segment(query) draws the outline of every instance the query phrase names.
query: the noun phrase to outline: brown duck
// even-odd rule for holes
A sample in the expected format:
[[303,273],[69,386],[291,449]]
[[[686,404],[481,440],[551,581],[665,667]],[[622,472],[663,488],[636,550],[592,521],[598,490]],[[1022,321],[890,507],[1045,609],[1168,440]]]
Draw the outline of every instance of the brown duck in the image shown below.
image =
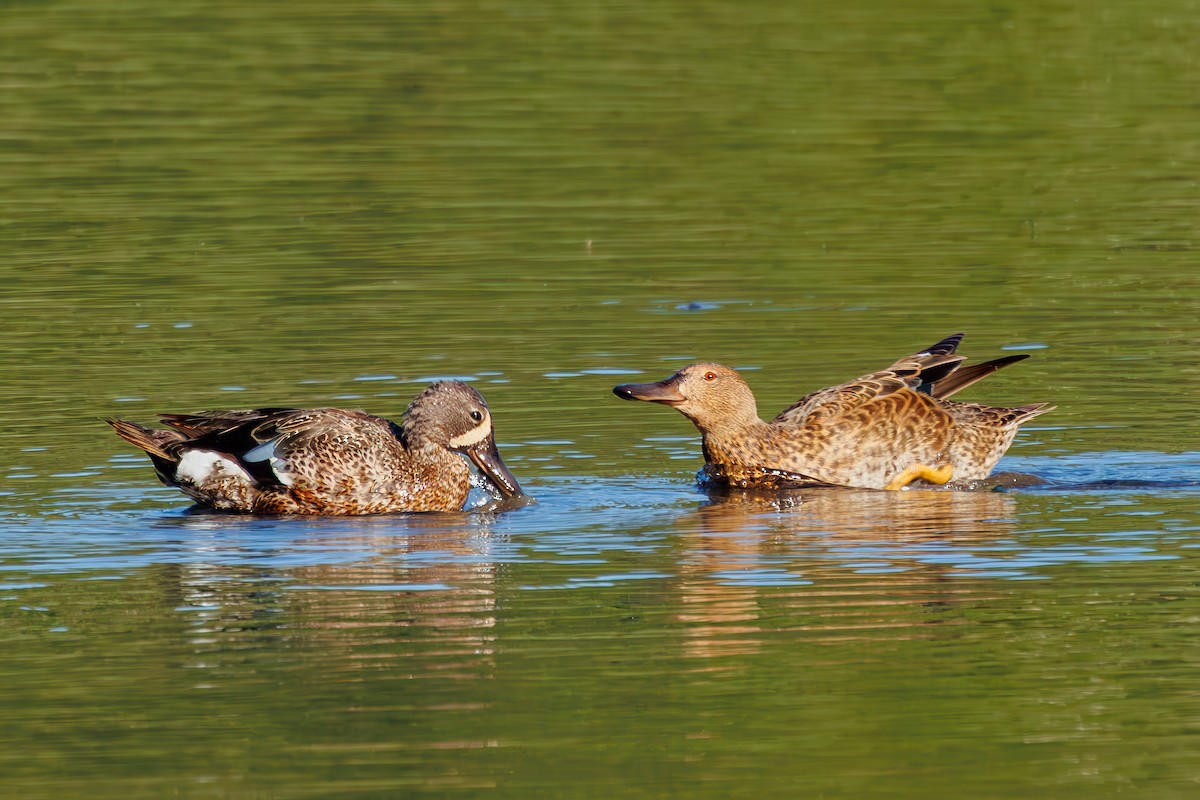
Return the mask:
[[1006,408],[948,401],[948,397],[1028,355],[1008,356],[977,365],[963,366],[964,357],[954,353],[964,335],[960,332],[885,369],[808,395],[767,423],[759,418],[753,393],[736,371],[714,363],[694,364],[657,383],[620,385],[613,392],[624,399],[643,400],[672,406],[689,418],[701,432],[708,480],[743,487],[809,483],[880,489],[900,489],[918,479],[937,484],[985,479],[1011,444],[1020,425],[1055,407],[1042,403]]
[[495,446],[490,412],[480,392],[460,381],[434,382],[411,401],[400,425],[363,412],[333,408],[303,409],[275,408],[161,416],[171,430],[147,428],[118,418],[106,420],[120,436],[146,452],[164,484],[177,487],[202,506],[242,513],[351,515],[409,511],[461,511],[470,490],[470,470],[460,453],[470,458],[505,498],[522,495],[520,486],[505,465]]

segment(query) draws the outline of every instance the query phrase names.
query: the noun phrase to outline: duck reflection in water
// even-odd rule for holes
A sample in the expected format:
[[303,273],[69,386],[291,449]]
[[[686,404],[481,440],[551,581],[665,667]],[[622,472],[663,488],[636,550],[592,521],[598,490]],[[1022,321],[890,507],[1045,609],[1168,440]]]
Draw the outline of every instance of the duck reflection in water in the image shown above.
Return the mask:
[[682,565],[680,620],[688,623],[688,652],[697,658],[752,653],[783,631],[799,632],[805,641],[829,646],[845,641],[944,636],[943,626],[967,623],[954,609],[993,595],[994,579],[971,577],[972,565],[996,556],[984,554],[1012,535],[1018,502],[1012,495],[995,492],[877,492],[823,487],[772,491],[709,489],[709,502],[697,509],[695,517],[680,519],[686,551]]
[[288,647],[303,648],[331,681],[346,681],[365,671],[398,669],[406,673],[431,673],[474,681],[495,676],[497,547],[505,546],[492,529],[496,514],[460,513],[429,515],[259,519],[209,512],[162,518],[158,526],[179,528],[195,546],[195,561],[163,567],[172,605],[185,608],[204,628],[203,642],[197,651],[197,664],[220,671],[232,668],[218,656],[236,653],[235,663],[242,663],[242,647],[252,647],[275,632]]

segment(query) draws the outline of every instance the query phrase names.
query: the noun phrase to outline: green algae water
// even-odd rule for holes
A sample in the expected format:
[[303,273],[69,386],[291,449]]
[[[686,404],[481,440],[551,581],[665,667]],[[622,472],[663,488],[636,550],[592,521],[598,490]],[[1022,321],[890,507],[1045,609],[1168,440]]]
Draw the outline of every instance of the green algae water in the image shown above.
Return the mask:
[[[1190,2],[1011,5],[706,3],[212,3],[9,3],[0,13],[0,331],[0,795],[23,798],[306,797],[1191,797],[1196,794],[1200,438],[1196,427],[1200,301],[1196,216],[1197,7]],[[696,359],[742,369],[768,417],[809,391],[882,367],[960,329],[973,361],[1026,352],[1033,357],[964,392],[963,400],[1059,406],[1024,430],[1000,468],[1046,477],[1047,487],[1006,493],[852,493],[710,497],[695,488],[699,437],[678,413],[612,397],[613,384],[657,379]],[[539,503],[508,513],[299,520],[195,514],[99,418],[266,405],[343,405],[397,418],[422,385],[441,376],[468,379],[489,399],[504,460]]]

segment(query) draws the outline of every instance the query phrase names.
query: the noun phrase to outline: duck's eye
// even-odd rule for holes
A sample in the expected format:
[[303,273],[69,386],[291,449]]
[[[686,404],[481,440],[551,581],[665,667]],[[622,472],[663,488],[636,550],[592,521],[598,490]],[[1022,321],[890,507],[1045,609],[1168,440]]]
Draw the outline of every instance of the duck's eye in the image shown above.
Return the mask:
[[713,381],[717,379],[716,373],[710,371],[705,373],[703,377],[705,381],[709,382]]
[[470,415],[471,419],[477,422],[482,421],[483,415],[481,411],[477,410],[471,410]]

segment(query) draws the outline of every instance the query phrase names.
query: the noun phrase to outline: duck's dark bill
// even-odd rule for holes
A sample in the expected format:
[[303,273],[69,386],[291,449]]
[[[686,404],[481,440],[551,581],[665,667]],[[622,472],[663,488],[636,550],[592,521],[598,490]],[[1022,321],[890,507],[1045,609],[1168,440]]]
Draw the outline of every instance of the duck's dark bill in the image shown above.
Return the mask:
[[627,384],[616,386],[613,390],[614,394],[624,399],[663,403],[669,405],[683,402],[685,400],[676,387],[676,375],[669,378],[655,383],[636,384]]
[[477,445],[466,450],[465,453],[479,469],[497,488],[504,497],[523,496],[523,492],[517,481],[504,463],[496,447],[493,437],[489,436]]

